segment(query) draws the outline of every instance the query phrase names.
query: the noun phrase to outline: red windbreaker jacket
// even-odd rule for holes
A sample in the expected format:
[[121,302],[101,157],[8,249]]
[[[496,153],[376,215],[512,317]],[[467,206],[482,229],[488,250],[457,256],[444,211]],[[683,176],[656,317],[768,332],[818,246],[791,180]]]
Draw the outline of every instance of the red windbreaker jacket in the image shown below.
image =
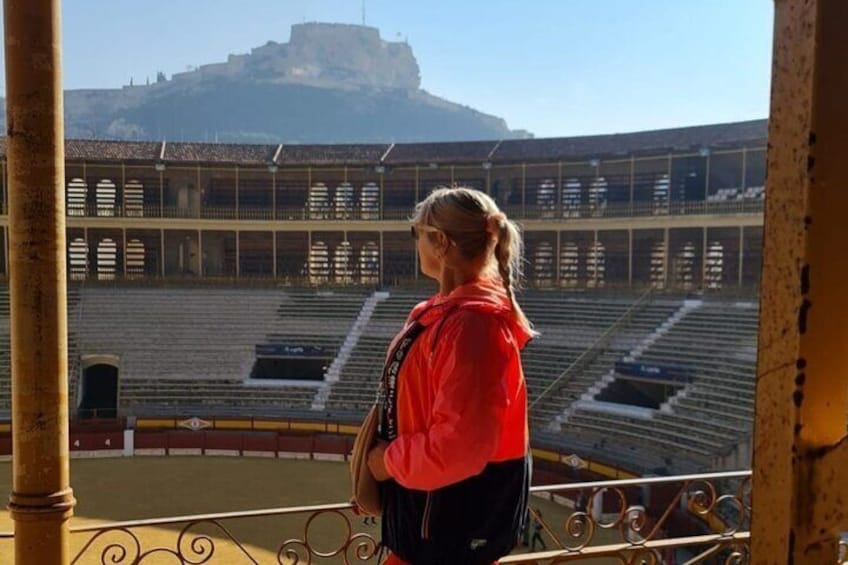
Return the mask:
[[519,352],[533,336],[515,320],[508,296],[499,280],[477,279],[457,288],[446,297],[438,295],[416,306],[406,324],[417,318],[425,328],[412,346],[398,376],[397,405],[398,437],[389,444],[384,456],[385,468],[396,482],[406,488],[424,491],[432,491],[482,473],[487,464],[522,458],[528,450],[527,395]]

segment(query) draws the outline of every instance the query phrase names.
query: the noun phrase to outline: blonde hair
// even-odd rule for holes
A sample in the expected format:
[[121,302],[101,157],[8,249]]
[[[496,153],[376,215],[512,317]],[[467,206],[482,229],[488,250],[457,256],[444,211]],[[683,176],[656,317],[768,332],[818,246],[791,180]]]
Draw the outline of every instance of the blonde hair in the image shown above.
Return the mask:
[[435,189],[425,200],[417,204],[412,221],[418,224],[431,226],[440,230],[452,241],[463,258],[473,260],[492,254],[497,264],[497,270],[511,303],[513,312],[520,325],[536,336],[533,327],[516,300],[515,293],[519,288],[522,272],[522,259],[523,243],[518,226],[503,213],[491,197],[480,191],[466,187],[442,188]]

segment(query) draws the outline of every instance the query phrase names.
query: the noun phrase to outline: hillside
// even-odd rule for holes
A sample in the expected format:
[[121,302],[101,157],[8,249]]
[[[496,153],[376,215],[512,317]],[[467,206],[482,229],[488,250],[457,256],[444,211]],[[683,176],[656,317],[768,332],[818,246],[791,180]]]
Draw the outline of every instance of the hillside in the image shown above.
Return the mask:
[[106,90],[70,90],[65,93],[66,136],[77,138],[220,141],[225,142],[282,142],[291,143],[451,141],[524,137],[524,132],[510,130],[504,120],[437,97],[420,88],[420,69],[408,43],[391,42],[381,39],[377,28],[342,24],[307,23],[293,26],[289,43],[269,42],[242,55],[231,55],[226,62],[210,64],[167,78],[162,75],[153,83]]

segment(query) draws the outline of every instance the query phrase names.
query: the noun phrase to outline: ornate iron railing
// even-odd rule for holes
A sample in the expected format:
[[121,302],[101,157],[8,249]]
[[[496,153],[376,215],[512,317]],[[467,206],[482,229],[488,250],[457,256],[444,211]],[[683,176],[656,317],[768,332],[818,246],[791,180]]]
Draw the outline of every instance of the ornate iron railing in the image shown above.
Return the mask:
[[[500,560],[504,564],[556,564],[602,557],[613,563],[659,565],[668,563],[745,565],[750,562],[750,471],[538,486],[532,488],[531,524],[527,538],[538,532],[548,547],[540,551],[520,546],[515,553]],[[377,537],[363,526],[350,505],[343,503],[119,522],[72,528],[73,564],[96,563],[118,565],[170,562],[195,565],[228,562],[236,556],[243,563],[378,563],[382,552]],[[264,543],[262,553],[238,538],[232,523],[240,520],[296,518],[302,525],[290,531],[280,531],[273,541]],[[174,541],[165,545],[145,541],[145,531],[158,527],[177,528],[166,535]],[[564,507],[559,524],[539,511],[541,497]],[[317,524],[328,519],[337,521],[333,542],[316,539]],[[844,540],[839,545],[838,563],[848,563],[848,546]],[[12,535],[4,532],[0,537],[8,539]],[[226,549],[231,557],[223,558]]]
[[[563,521],[558,524],[540,513],[538,497],[531,507],[534,524],[529,528],[548,544],[546,550],[513,554],[503,559],[501,563],[558,563],[593,557],[608,557],[622,563],[664,563],[672,551],[685,552],[689,563],[705,562],[709,558],[718,558],[727,563],[748,563],[748,525],[750,513],[750,472],[701,475],[568,484],[533,487],[533,494],[564,506]],[[72,563],[143,564],[165,556],[177,563],[203,564],[216,562],[224,547],[243,558],[245,563],[306,563],[321,562],[344,563],[377,563],[381,545],[374,535],[362,527],[349,504],[331,504],[134,521],[72,528],[72,537],[86,536],[84,543],[73,544],[78,547]],[[230,524],[238,520],[295,516],[303,521],[300,532],[280,533],[279,539],[263,547],[274,546],[260,557],[254,549],[239,539]],[[171,545],[146,545],[141,530],[177,526]],[[338,521],[338,540],[328,546],[315,540],[315,523],[329,519]],[[698,527],[701,531],[691,535],[670,536],[678,528],[685,532],[687,527]],[[582,501],[577,509],[570,510],[578,496]]]
[[[215,560],[220,545],[229,545],[232,553],[242,558],[245,563],[263,563],[252,549],[237,538],[226,524],[239,519],[297,516],[305,518],[302,535],[282,538],[276,548],[274,564],[311,563],[315,561],[354,563],[376,562],[380,547],[378,541],[368,533],[354,531],[354,516],[350,503],[267,509],[252,511],[197,515],[113,523],[72,529],[72,535],[90,536],[73,557],[71,564],[102,563],[122,565],[151,563],[163,557],[170,558],[176,563],[197,565],[221,562]],[[310,534],[313,526],[320,519],[327,516],[335,517],[341,521],[343,535],[339,543],[328,548],[315,544]],[[180,525],[172,546],[158,546],[146,547],[138,530],[147,528]],[[197,531],[205,525],[208,531]],[[207,533],[210,528],[217,536]]]

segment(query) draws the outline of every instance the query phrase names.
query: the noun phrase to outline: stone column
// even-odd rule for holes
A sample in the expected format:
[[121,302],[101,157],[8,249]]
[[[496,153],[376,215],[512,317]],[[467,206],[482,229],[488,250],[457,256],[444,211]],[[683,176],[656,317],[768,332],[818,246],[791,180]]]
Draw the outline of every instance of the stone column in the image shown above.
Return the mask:
[[753,466],[752,564],[822,565],[836,562],[838,531],[848,529],[848,445],[846,438],[846,410],[848,406],[848,249],[848,103],[848,62],[845,30],[848,26],[848,2],[833,0],[776,0],[763,262]]
[[7,150],[9,166],[10,280],[13,464],[13,482],[9,508],[15,523],[15,564],[68,564],[68,523],[75,502],[69,480],[65,201],[64,196],[64,140],[61,68],[60,0],[4,0],[7,99]]

